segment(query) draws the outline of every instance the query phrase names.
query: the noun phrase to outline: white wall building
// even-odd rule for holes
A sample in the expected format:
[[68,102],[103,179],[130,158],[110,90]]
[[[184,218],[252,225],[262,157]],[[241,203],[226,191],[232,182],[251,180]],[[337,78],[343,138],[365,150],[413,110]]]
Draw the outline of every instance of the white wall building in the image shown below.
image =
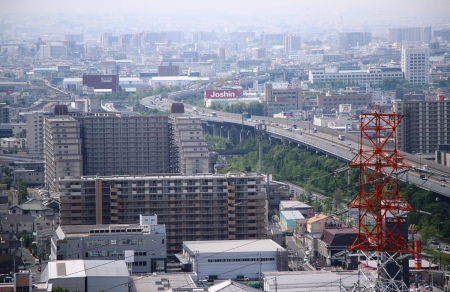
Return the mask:
[[40,46],[40,51],[39,49],[40,57],[43,58],[62,58],[67,56],[67,48],[64,44],[55,42],[50,42],[50,43],[43,45]]
[[286,271],[288,263],[287,260],[287,250],[282,247],[270,239],[263,239],[259,240],[233,240],[211,241],[185,241],[183,244],[183,253],[176,256],[184,263],[193,263],[193,271],[196,272],[199,279],[205,279],[205,277],[217,276],[218,279],[237,279],[238,276],[244,276],[254,280],[259,279],[259,273],[266,271]]
[[395,79],[400,81],[403,80],[403,74],[401,68],[393,67],[380,67],[378,68],[371,68],[367,70],[338,70],[338,68],[330,68],[319,70],[313,70],[309,71],[309,80],[311,83],[318,82],[324,82],[322,83],[340,81],[345,84],[354,84],[365,85],[369,83],[373,85],[374,84],[379,84],[385,79]]
[[117,260],[113,261],[109,260],[69,260],[65,261],[50,261],[42,273],[41,280],[47,283],[47,291],[52,291],[51,287],[56,287],[58,286],[71,291],[87,292],[90,291],[112,291],[119,292],[128,291],[129,276],[127,267],[124,260]]
[[429,47],[426,43],[419,46],[402,46],[401,62],[402,72],[404,73],[405,79],[412,85],[418,86],[429,83],[430,81]]

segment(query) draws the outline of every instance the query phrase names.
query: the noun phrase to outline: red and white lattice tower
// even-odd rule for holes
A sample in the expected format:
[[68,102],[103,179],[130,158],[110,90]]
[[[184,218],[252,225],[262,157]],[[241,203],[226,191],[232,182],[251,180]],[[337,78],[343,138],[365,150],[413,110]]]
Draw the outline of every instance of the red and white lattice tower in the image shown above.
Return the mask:
[[405,255],[414,252],[408,244],[407,239],[401,236],[401,226],[406,223],[405,214],[413,209],[399,193],[398,186],[399,174],[405,171],[411,167],[397,151],[396,138],[396,130],[403,116],[393,113],[385,114],[379,112],[360,114],[360,122],[361,134],[358,154],[349,162],[349,166],[359,168],[359,192],[349,204],[349,208],[358,208],[358,234],[353,244],[347,248],[362,252],[367,261],[371,260],[377,262],[377,270],[373,277],[372,291],[408,291],[397,275],[392,276],[392,272],[385,268],[385,263],[395,261],[399,258],[404,259]]

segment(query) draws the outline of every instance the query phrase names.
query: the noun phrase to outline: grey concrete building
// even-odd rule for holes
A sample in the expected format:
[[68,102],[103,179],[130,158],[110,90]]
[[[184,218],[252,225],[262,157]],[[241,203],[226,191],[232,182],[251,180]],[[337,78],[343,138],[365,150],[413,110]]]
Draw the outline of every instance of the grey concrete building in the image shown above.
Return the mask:
[[115,116],[90,116],[78,118],[80,129],[82,144],[83,170],[83,175],[99,175],[104,176],[120,174],[137,175],[156,173],[169,173],[171,158],[169,154],[169,125],[167,116],[133,116],[117,115]]
[[[132,273],[143,273],[162,272],[166,270],[166,234],[164,225],[151,225],[139,223],[140,224],[120,225],[62,225],[57,228],[51,240],[51,260],[68,260],[73,259],[96,260],[103,259],[132,261]],[[126,255],[126,251],[132,251],[132,253]]]
[[397,130],[397,146],[399,150],[411,153],[433,153],[438,149],[440,144],[450,144],[450,117],[448,113],[450,110],[450,100],[442,100],[440,101],[398,101],[394,102],[393,107],[394,112],[405,116],[402,120]]

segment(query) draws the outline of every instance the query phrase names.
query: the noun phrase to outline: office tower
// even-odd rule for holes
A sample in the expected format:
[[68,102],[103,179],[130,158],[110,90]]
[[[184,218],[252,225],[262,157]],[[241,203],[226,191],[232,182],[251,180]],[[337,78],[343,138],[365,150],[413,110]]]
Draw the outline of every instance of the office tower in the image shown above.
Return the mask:
[[288,35],[283,38],[283,46],[285,51],[288,52],[301,50],[301,37],[297,35]]
[[429,83],[430,82],[430,78],[429,51],[429,47],[425,44],[414,46],[415,45],[402,46],[401,62],[402,72],[404,73],[404,77],[411,85],[418,86]]
[[156,173],[168,173],[170,168],[169,145],[169,128],[167,116],[137,116],[115,115],[113,116],[90,116],[79,118],[81,136],[82,140],[83,172],[84,175],[114,175],[118,174],[137,175]]
[[363,46],[368,45],[371,41],[371,36],[372,36],[370,32],[343,32],[338,34],[338,42],[339,48],[344,49],[348,49],[352,47]]
[[55,42],[51,42],[46,44],[41,45],[39,50],[40,58],[62,58],[67,56],[67,48],[65,44]]
[[264,91],[265,103],[267,107],[267,116],[271,117],[276,114],[286,111],[297,110],[302,110],[303,93],[301,88],[274,88],[273,83],[268,82],[264,84]]
[[450,115],[447,114],[450,110],[450,100],[439,100],[437,101],[395,101],[393,105],[394,112],[405,115],[401,122],[397,131],[397,149],[410,153],[431,153],[438,149],[441,144],[450,144]]
[[73,176],[78,177],[82,175],[82,158],[81,147],[80,130],[78,122],[73,118],[68,116],[67,106],[57,105],[55,107],[54,117],[46,118],[44,122],[44,149],[45,171],[45,181],[47,189],[59,188],[59,177],[69,177]]
[[265,59],[266,57],[266,49],[264,48],[253,48],[252,51],[252,59],[255,60]]
[[261,174],[248,172],[244,173],[185,175],[136,176],[80,177],[61,178],[60,183],[60,217],[61,225],[123,224],[133,224],[138,221],[140,214],[156,214],[158,218],[158,224],[166,224],[167,244],[167,254],[173,254],[181,251],[181,242],[192,240],[257,239],[266,238],[265,223],[265,179]]
[[8,105],[5,103],[0,103],[0,123],[4,124],[9,123],[10,123],[10,110],[9,105]]
[[224,60],[226,57],[226,53],[225,48],[218,48],[218,57],[220,60]]
[[108,32],[102,32],[100,38],[100,46],[103,47],[107,47],[112,45],[111,41],[112,35],[112,33]]
[[84,37],[83,34],[65,34],[65,40],[68,41],[72,41],[76,43],[82,43],[84,41]]
[[187,175],[194,175],[200,173],[209,173],[209,153],[206,142],[205,140],[200,118],[195,116],[185,116],[181,113],[175,113],[172,109],[172,115],[170,116],[171,132],[171,146],[173,149],[171,156],[172,168],[170,172],[177,173],[181,173]]
[[389,42],[404,42],[402,41],[411,42],[430,42],[432,36],[432,32],[431,27],[411,27],[407,28],[389,28],[389,36],[388,38]]

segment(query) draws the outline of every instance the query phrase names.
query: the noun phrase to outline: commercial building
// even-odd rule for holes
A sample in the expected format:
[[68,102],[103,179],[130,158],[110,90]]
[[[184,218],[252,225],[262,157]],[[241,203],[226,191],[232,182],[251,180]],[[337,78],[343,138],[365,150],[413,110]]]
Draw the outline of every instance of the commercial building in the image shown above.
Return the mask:
[[93,261],[81,260],[67,260],[65,261],[50,261],[42,272],[41,277],[41,281],[47,283],[47,291],[51,291],[52,287],[60,287],[72,291],[86,292],[93,291],[108,291],[119,292],[128,291],[129,273],[125,261],[97,260]]
[[353,85],[381,84],[384,79],[394,79],[399,81],[403,81],[403,76],[402,69],[398,67],[378,67],[374,68],[370,68],[366,70],[339,70],[339,68],[329,68],[318,70],[312,70],[308,72],[309,78],[310,83],[322,83],[341,82],[346,85]]
[[85,177],[65,177],[59,179],[61,208],[60,213],[61,225],[100,224],[134,224],[139,218],[139,214],[158,214],[158,223],[167,225],[167,253],[172,254],[180,251],[182,242],[189,240],[258,239],[265,237],[265,181],[262,175],[255,173],[221,174],[201,174],[193,176],[182,175]]
[[401,63],[402,71],[404,74],[404,79],[410,83],[411,85],[418,86],[429,83],[430,81],[430,72],[429,55],[430,53],[428,45],[423,44],[419,46],[402,46]]
[[167,76],[179,76],[180,70],[179,66],[177,65],[172,65],[172,63],[168,63],[170,64],[166,66],[160,65],[162,66],[158,66],[158,76],[164,77]]
[[58,189],[58,178],[65,176],[73,176],[78,177],[82,175],[82,156],[81,149],[80,128],[78,122],[73,118],[68,116],[67,107],[57,105],[55,108],[55,117],[46,118],[44,122],[44,149],[45,171],[45,182],[47,189]]
[[432,37],[432,31],[431,27],[408,27],[406,28],[389,28],[389,34],[388,41],[392,43],[395,42],[425,42],[429,43]]
[[433,152],[439,149],[439,145],[444,144],[450,144],[450,117],[448,113],[450,110],[450,100],[439,100],[435,101],[394,101],[393,106],[394,112],[404,116],[397,130],[397,149],[403,151],[410,153],[428,153]]
[[[171,158],[171,169],[167,172],[176,173],[181,173],[187,175],[194,175],[200,173],[209,173],[209,153],[206,141],[205,140],[200,118],[199,117],[187,116],[184,115],[184,108],[179,110],[182,112],[178,114],[175,108],[177,104],[172,104],[172,113],[169,118],[170,118],[171,135],[170,155],[166,156]],[[181,103],[179,107],[183,107]]]
[[301,88],[277,88],[270,82],[264,83],[264,102],[267,108],[267,116],[272,116],[277,113],[295,110],[302,110],[303,92]]
[[65,44],[54,42],[49,42],[49,43],[41,45],[40,44],[39,53],[40,58],[46,59],[51,58],[63,58],[67,57],[67,48]]
[[210,278],[227,279],[236,279],[240,276],[244,276],[251,280],[259,280],[261,272],[287,271],[288,267],[288,251],[270,239],[262,239],[260,240],[235,240],[209,241],[187,241],[183,242],[183,252],[177,256],[183,264],[192,264],[193,271],[195,271],[199,280],[206,277]]
[[[139,224],[110,225],[60,225],[56,230],[51,240],[51,260],[68,260],[72,259],[95,260],[99,259],[118,260],[124,260],[131,263],[133,273],[144,273],[161,272],[166,270],[166,234],[164,225],[152,224],[146,224],[143,218],[155,218],[154,222],[157,222],[156,216],[140,216],[140,220]],[[126,255],[126,251],[131,251]]]
[[339,48],[344,49],[348,49],[352,47],[363,46],[368,45],[371,41],[372,34],[369,32],[340,32],[338,36],[338,44]]
[[170,166],[169,145],[169,126],[167,116],[137,116],[115,115],[113,116],[88,116],[77,118],[80,126],[80,133],[83,164],[83,175],[100,175],[104,176],[122,173],[130,175],[137,175],[153,173],[169,173]]
[[356,109],[366,107],[368,107],[372,101],[372,98],[370,94],[350,94],[334,92],[328,92],[324,95],[319,95],[316,97],[317,103],[316,102],[317,107],[330,110],[333,109],[340,109],[339,105],[345,104],[346,105],[350,105],[350,108]]
[[286,52],[297,51],[301,50],[301,37],[298,35],[288,35],[283,38],[283,45],[284,49]]
[[82,82],[83,86],[85,86],[89,88],[93,88],[95,90],[109,90],[112,92],[118,92],[120,88],[119,87],[119,79],[118,75],[83,75],[82,78]]
[[1,124],[5,124],[10,123],[10,110],[9,106],[5,103],[0,103],[0,122]]

